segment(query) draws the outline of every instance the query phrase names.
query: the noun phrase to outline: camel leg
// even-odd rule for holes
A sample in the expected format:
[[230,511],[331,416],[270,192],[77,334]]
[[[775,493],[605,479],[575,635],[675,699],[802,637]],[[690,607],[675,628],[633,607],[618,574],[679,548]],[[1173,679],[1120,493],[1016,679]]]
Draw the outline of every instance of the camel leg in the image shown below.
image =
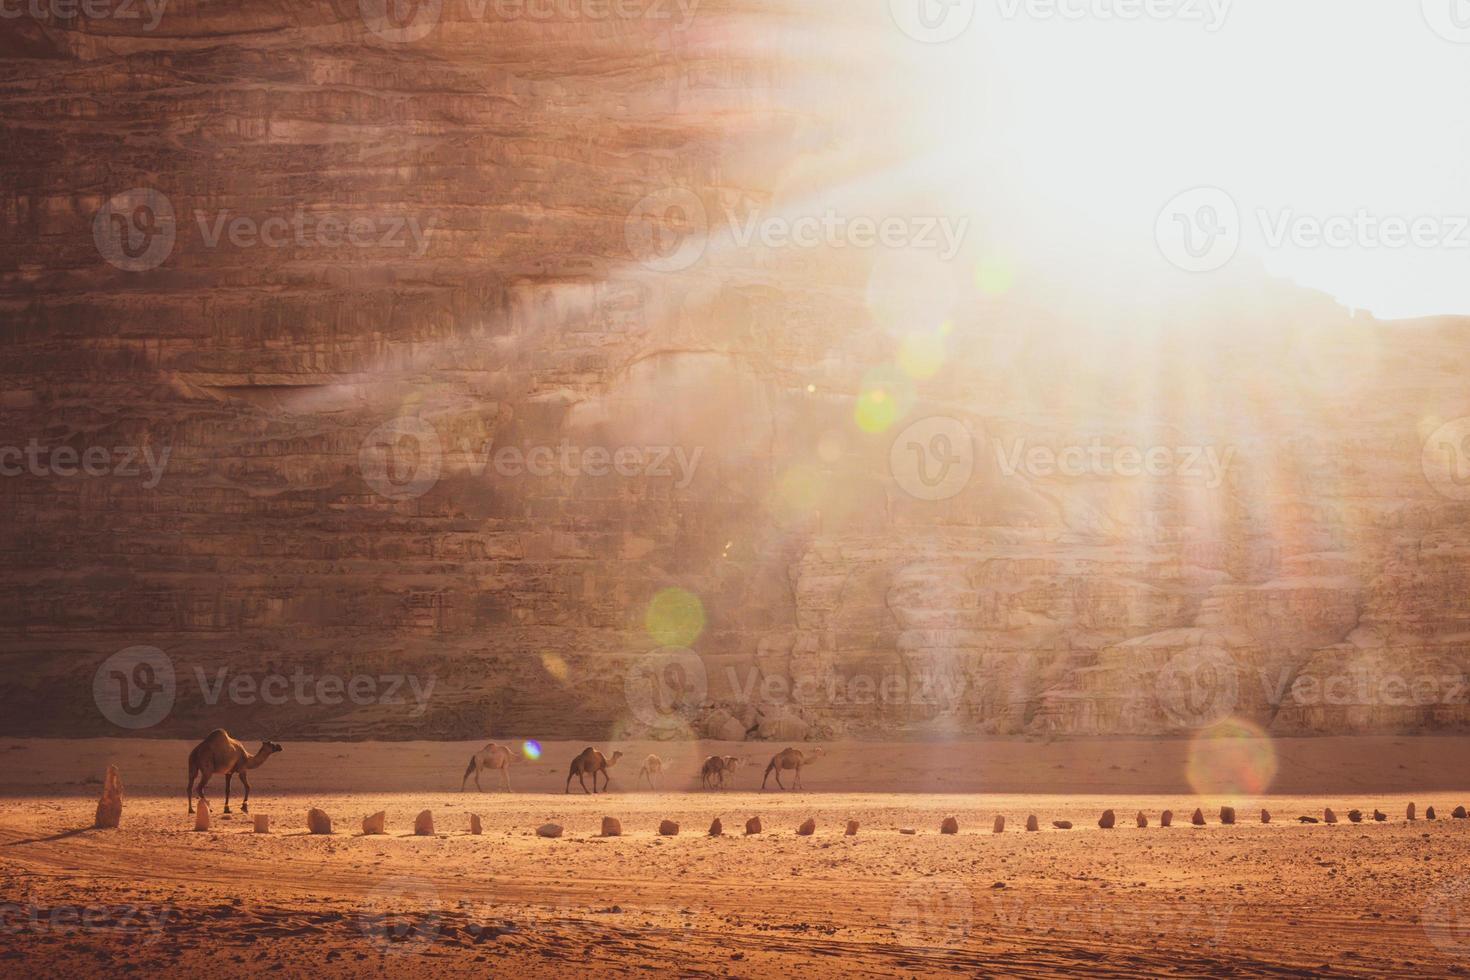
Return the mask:
[[230,796],[233,773],[227,772],[225,775],[225,800],[223,813],[227,814],[230,813]]
[[241,811],[248,814],[248,802],[250,794],[250,786],[246,772],[242,770],[239,774],[244,790],[244,800],[241,806]]
[[[584,791],[584,795],[588,793],[583,774],[579,771],[577,774],[579,783]],[[596,784],[596,778],[594,773],[594,788]]]
[[571,768],[569,771],[566,783],[565,793],[569,793],[570,780],[574,775],[578,775],[576,768]]
[[186,785],[186,797],[188,808],[188,812],[192,814],[194,811],[194,801],[193,791],[194,783],[197,775],[197,771],[192,765],[189,770],[188,781]]
[[201,771],[201,775],[197,787],[196,794],[196,798],[201,801],[205,801],[204,790],[211,776],[209,772],[205,771]]
[[797,766],[795,769],[795,773],[793,783],[793,789],[798,790],[802,789],[801,774],[801,766]]
[[503,789],[507,792],[511,791],[509,776],[509,767],[507,766],[501,768],[500,772],[502,777]]
[[781,769],[778,767],[775,771],[775,777],[778,783],[778,787],[784,791],[786,788],[782,782],[781,777]]
[[[607,792],[610,781],[610,775],[606,768],[600,771],[603,778],[603,793]],[[594,790],[596,789],[597,781],[597,773],[594,771]]]

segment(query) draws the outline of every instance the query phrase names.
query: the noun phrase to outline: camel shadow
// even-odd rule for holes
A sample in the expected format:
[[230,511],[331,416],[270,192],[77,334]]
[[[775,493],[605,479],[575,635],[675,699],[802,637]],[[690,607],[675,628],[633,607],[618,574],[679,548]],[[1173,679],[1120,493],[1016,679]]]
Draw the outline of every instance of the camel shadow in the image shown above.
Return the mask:
[[47,837],[39,837],[13,841],[3,845],[7,847],[52,842],[69,838],[98,829],[94,827],[81,827],[61,832]]

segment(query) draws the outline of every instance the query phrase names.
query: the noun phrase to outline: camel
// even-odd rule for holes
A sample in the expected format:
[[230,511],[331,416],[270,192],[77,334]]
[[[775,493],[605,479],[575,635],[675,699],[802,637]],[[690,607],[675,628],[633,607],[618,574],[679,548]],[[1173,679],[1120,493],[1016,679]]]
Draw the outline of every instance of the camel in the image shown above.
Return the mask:
[[773,756],[765,772],[762,784],[762,790],[766,789],[766,781],[774,771],[779,788],[786,789],[780,778],[781,770],[795,770],[793,789],[802,789],[801,772],[803,765],[811,763],[824,753],[822,747],[815,747],[808,754],[794,748],[788,748]]
[[492,742],[471,757],[463,778],[461,792],[465,791],[467,781],[472,773],[476,780],[477,790],[483,791],[479,779],[482,770],[498,770],[501,776],[504,790],[508,792],[511,790],[508,771],[514,757],[510,749]]
[[733,773],[744,761],[734,756],[710,756],[704,761],[701,771],[701,780],[704,789],[712,789],[712,783],[718,785],[713,788],[724,788],[726,776]]
[[647,779],[650,789],[656,791],[658,788],[653,777],[657,776],[661,784],[663,765],[662,761],[656,754],[650,754],[646,758],[640,770],[639,776],[640,780]]
[[246,771],[261,766],[272,755],[282,751],[281,744],[268,740],[263,741],[259,750],[252,756],[241,742],[233,738],[224,729],[215,729],[190,752],[189,759],[189,777],[186,792],[189,813],[194,813],[195,780],[198,776],[197,796],[203,802],[205,785],[213,775],[221,774],[225,775],[225,800],[224,813],[230,813],[229,799],[232,777],[238,774],[244,787],[245,797],[241,807],[242,812],[248,813],[248,801],[251,789]]
[[569,793],[570,782],[573,775],[577,777],[585,793],[588,791],[583,777],[589,773],[593,775],[593,794],[597,793],[597,776],[600,772],[605,781],[603,788],[604,793],[610,780],[608,770],[622,758],[623,752],[615,751],[610,759],[592,747],[587,747],[570,763],[565,792]]

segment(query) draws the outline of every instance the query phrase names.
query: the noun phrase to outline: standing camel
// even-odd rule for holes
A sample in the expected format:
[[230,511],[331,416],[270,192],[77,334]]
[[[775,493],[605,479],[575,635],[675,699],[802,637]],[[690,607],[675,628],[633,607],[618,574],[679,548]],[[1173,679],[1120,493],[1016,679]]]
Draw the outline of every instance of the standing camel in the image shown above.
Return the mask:
[[655,783],[654,777],[657,776],[660,784],[662,780],[663,764],[661,758],[654,754],[649,754],[645,760],[640,770],[639,776],[640,780],[647,779],[650,789],[657,791],[658,787]]
[[508,772],[514,757],[509,749],[492,742],[488,744],[479,752],[473,755],[462,779],[461,791],[465,791],[467,780],[472,773],[475,777],[477,789],[482,791],[478,775],[484,770],[499,770],[504,790],[508,792],[511,790]]
[[801,772],[803,765],[813,762],[825,751],[820,747],[814,747],[808,754],[790,747],[774,755],[766,769],[761,788],[766,789],[766,781],[774,771],[780,789],[786,789],[780,778],[781,770],[794,770],[793,789],[802,789]]
[[261,766],[271,755],[282,751],[282,747],[274,741],[263,741],[260,749],[252,756],[241,742],[233,738],[224,729],[216,729],[195,747],[189,755],[189,778],[186,790],[189,812],[194,813],[195,780],[198,776],[197,796],[204,801],[204,789],[212,775],[225,775],[225,800],[224,813],[230,813],[229,801],[232,777],[238,773],[244,786],[245,796],[240,809],[248,814],[248,802],[251,789],[246,771]]
[[600,772],[605,781],[603,788],[604,793],[610,780],[608,770],[620,760],[623,754],[621,751],[615,751],[610,759],[594,748],[588,746],[570,763],[565,792],[569,793],[570,780],[575,775],[586,794],[588,791],[583,777],[589,773],[593,776],[593,794],[597,793],[597,777]]
[[732,756],[710,756],[704,762],[701,769],[701,778],[703,789],[724,788],[726,777],[732,774],[743,763],[742,759]]

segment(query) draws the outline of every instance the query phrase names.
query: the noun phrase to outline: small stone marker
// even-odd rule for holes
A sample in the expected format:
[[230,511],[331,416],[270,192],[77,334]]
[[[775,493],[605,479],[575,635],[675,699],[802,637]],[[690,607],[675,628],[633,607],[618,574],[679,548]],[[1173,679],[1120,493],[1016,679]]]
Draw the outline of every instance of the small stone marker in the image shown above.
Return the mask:
[[1260,812],[1260,822],[1263,824],[1269,824],[1271,821],[1271,815],[1269,811],[1263,808]]
[[105,775],[101,795],[95,812],[94,827],[101,829],[117,828],[120,824],[123,801],[123,788],[117,768],[113,765],[108,765]]
[[1201,809],[1197,807],[1192,817],[1192,824],[1195,826],[1205,826],[1205,819]]
[[1333,810],[1329,807],[1324,810],[1323,822],[1327,824],[1336,824],[1338,821],[1337,817]]
[[677,836],[680,828],[678,823],[664,818],[660,823],[658,831],[661,836]]
[[940,829],[940,833],[946,835],[953,835],[959,833],[959,825],[956,817],[952,816],[948,816],[941,821]]
[[808,818],[796,830],[797,835],[804,836],[810,836],[814,834],[816,828],[816,824],[814,818]]
[[899,833],[902,835],[912,836],[917,834],[917,830],[914,828],[900,828]]
[[1062,830],[1068,830],[1072,829],[1073,825],[1071,821],[1059,820],[1052,823],[1054,828]]
[[1140,811],[1136,814],[1136,826],[1141,829],[1148,827],[1148,819],[1144,812]]
[[560,824],[548,823],[540,826],[536,832],[538,836],[554,839],[562,836],[563,828]]
[[386,833],[386,811],[380,811],[363,819],[362,826],[362,831],[364,835],[380,835]]
[[1031,832],[1039,831],[1039,822],[1037,816],[1033,814],[1028,816],[1026,823],[1026,831]]
[[435,832],[432,814],[431,811],[426,809],[419,814],[415,819],[414,832],[415,836],[432,836]]
[[762,825],[759,817],[752,817],[745,822],[745,835],[757,835],[762,833]]
[[254,816],[254,833],[259,834],[270,834],[270,820],[269,815],[263,814],[258,814]]
[[859,822],[855,820],[849,820],[846,825],[845,836],[855,836],[858,834],[859,826]]
[[608,816],[604,816],[601,821],[601,837],[616,837],[621,836],[622,831],[620,821],[616,818]]
[[325,812],[317,808],[313,808],[308,811],[307,820],[309,832],[315,835],[329,835],[333,832],[331,819]]
[[1160,826],[1166,828],[1171,827],[1173,816],[1172,810],[1166,810],[1162,812],[1160,819]]
[[1236,812],[1233,806],[1222,806],[1220,813],[1220,821],[1222,825],[1234,825],[1236,821]]
[[1116,819],[1115,813],[1111,808],[1103,812],[1098,822],[1099,829],[1113,829],[1115,825]]
[[1319,823],[1317,818],[1309,816],[1300,816],[1298,819],[1300,823],[1307,824],[1315,824]]
[[993,834],[1002,834],[1005,829],[1006,821],[1004,815],[997,815],[994,820],[992,831]]
[[1467,819],[1467,812],[1465,806],[1457,806],[1452,813],[1452,819]]
[[713,821],[708,830],[708,836],[713,837],[719,837],[723,835],[723,830],[722,821],[717,816]]
[[1384,822],[1387,820],[1387,816],[1379,810],[1375,808],[1373,815],[1374,822]]
[[1417,817],[1415,804],[1411,802],[1407,804],[1406,811],[1406,820],[1410,822],[1416,821]]
[[1432,821],[1438,820],[1434,807],[1432,805],[1426,808],[1425,816],[1427,820]]
[[477,814],[471,813],[469,816],[469,834],[477,836],[482,835],[483,829],[481,819]]
[[195,823],[194,828],[195,831],[209,831],[211,824],[210,810],[207,801],[200,799],[196,807]]
[[1363,816],[1362,812],[1357,809],[1353,809],[1348,812],[1348,818],[1350,822],[1356,824],[1362,822]]

